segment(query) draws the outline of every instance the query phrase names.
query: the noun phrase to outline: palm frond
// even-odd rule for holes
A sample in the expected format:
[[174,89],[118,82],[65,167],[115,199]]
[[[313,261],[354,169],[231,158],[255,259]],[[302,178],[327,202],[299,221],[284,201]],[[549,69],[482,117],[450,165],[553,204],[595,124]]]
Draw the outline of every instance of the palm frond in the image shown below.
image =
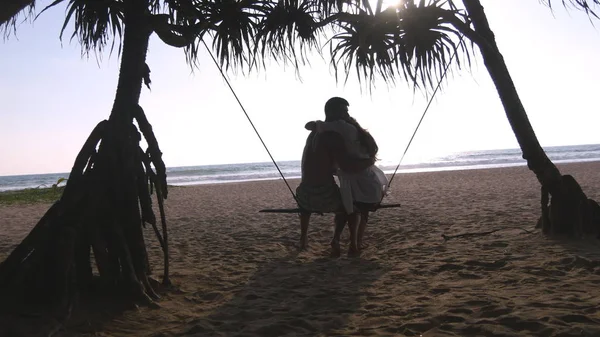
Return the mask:
[[318,38],[322,31],[322,26],[318,19],[320,13],[312,8],[315,2],[308,0],[283,0],[274,4],[268,3],[262,10],[261,20],[258,22],[253,55],[255,59],[262,59],[264,64],[264,60],[269,56],[276,60],[292,61],[297,68],[298,64],[306,61],[307,53],[308,49],[317,50],[318,46]]
[[[19,1],[5,1],[2,5],[2,11],[0,11],[0,35],[4,35],[4,38],[8,38],[12,32],[12,34],[16,34],[17,24],[20,22],[29,20],[34,17],[35,9],[35,0],[23,0]],[[22,21],[19,19],[23,17]]]
[[370,6],[371,6],[368,0],[311,0],[309,3],[310,9],[313,11],[321,14],[321,19],[329,17],[337,13],[346,12],[351,13],[355,13],[361,9],[369,12]]
[[388,11],[374,15],[370,15],[365,12],[353,15],[346,15],[339,23],[340,32],[333,36],[329,43],[332,63],[337,78],[341,64],[343,70],[346,74],[345,79],[346,82],[353,64],[360,82],[365,79],[372,83],[375,79],[375,75],[380,75],[385,81],[394,82],[399,70],[407,77],[412,77],[411,72],[404,72],[407,68],[397,66],[402,64],[402,60],[398,59],[396,41],[400,33],[398,29],[398,20],[395,14]]
[[[421,0],[418,4],[413,1],[405,1],[402,6],[397,8],[391,7],[375,15],[370,15],[365,12],[346,16],[338,20],[341,31],[330,40],[332,63],[337,77],[341,68],[346,74],[346,79],[353,64],[360,82],[365,78],[371,85],[378,76],[387,82],[392,82],[402,77],[412,82],[415,88],[433,89],[442,76],[451,60],[451,55],[458,49],[466,56],[467,64],[470,65],[470,55],[472,48],[460,37],[460,33],[449,24],[448,18],[465,20],[457,10],[444,8],[447,3],[440,0],[425,1]],[[460,68],[461,66],[460,58],[455,58],[453,62]]]
[[[580,10],[584,12],[589,16],[598,19],[600,19],[597,13],[600,8],[600,0],[561,0],[562,5],[566,8],[572,7],[577,10]],[[554,1],[550,0],[538,0],[542,3],[552,9]]]
[[[87,55],[92,51],[102,54],[106,45],[111,41],[111,53],[118,37],[119,54],[120,51],[124,25],[123,20],[123,0],[69,0],[67,7],[67,13],[61,29],[60,37],[61,41],[69,23],[73,20],[74,27],[71,39],[77,37],[82,49],[82,54]],[[45,11],[65,1],[66,0],[56,0],[43,9],[38,15],[40,15]]]
[[[406,53],[404,57],[410,64],[410,71],[415,75],[412,79],[415,87],[422,86],[432,89],[441,78],[450,61],[452,54],[461,51],[467,62],[467,66],[470,66],[472,45],[467,44],[460,34],[450,23],[449,19],[455,19],[468,20],[458,10],[443,8],[447,3],[441,0],[433,0],[428,3],[422,0],[418,5],[414,2],[405,2],[402,8],[398,9],[399,26],[401,33],[397,42],[399,53]],[[461,68],[461,56],[453,59],[459,69]]]
[[[257,21],[263,8],[261,0],[218,0],[214,1],[199,3],[197,7],[206,23],[210,26],[208,33],[213,38],[212,48],[215,49],[220,64],[225,70],[245,64],[249,64],[250,52],[253,45],[253,38],[256,34]],[[195,43],[188,51],[195,55],[201,42],[201,37]]]

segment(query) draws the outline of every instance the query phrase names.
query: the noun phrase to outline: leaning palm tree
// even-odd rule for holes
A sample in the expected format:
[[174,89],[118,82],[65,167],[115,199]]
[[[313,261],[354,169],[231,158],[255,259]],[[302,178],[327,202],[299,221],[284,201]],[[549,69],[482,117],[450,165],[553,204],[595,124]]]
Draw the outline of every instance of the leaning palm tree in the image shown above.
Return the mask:
[[[574,235],[587,234],[598,234],[600,230],[600,224],[597,219],[598,204],[587,197],[575,179],[569,175],[563,176],[547,156],[545,152],[539,143],[525,111],[507,67],[495,41],[494,35],[487,20],[484,10],[479,0],[462,0],[473,28],[472,30],[454,26],[478,46],[487,69],[494,83],[506,113],[509,122],[514,132],[528,166],[535,174],[542,187],[542,215],[538,223],[545,233]],[[562,0],[563,6],[571,5],[575,8],[583,11],[593,18],[598,18],[595,12],[600,4],[600,0]],[[551,0],[540,1],[551,8],[552,4]],[[551,205],[547,204],[551,195]]]
[[[139,102],[143,83],[150,85],[149,68],[146,61],[149,37],[154,32],[168,45],[183,48],[190,63],[194,63],[206,35],[212,39],[212,47],[222,68],[262,69],[266,57],[300,66],[310,51],[319,50],[323,42],[329,44],[331,61],[337,73],[347,76],[354,70],[360,80],[370,84],[379,79],[390,82],[408,79],[417,89],[430,90],[442,78],[448,66],[468,66],[475,44],[479,49],[493,80],[529,167],[552,198],[552,209],[559,210],[551,221],[558,224],[569,223],[577,214],[583,192],[575,194],[546,155],[536,138],[497,46],[479,0],[463,0],[463,7],[458,8],[458,1],[403,1],[400,5],[383,9],[380,0],[373,9],[368,1],[348,0],[69,0],[63,30],[71,23],[84,51],[100,51],[117,39],[122,63],[113,107],[108,119],[99,123],[90,135],[76,159],[63,195],[48,211],[30,233],[0,266],[0,289],[19,289],[37,299],[44,294],[51,300],[67,300],[99,280],[102,286],[124,290],[136,302],[151,303],[158,297],[149,278],[150,268],[142,231],[145,224],[152,224],[165,254],[163,283],[168,283],[168,246],[162,201],[167,197],[166,174],[157,140]],[[161,235],[150,203],[155,189],[163,226]],[[600,0],[572,0],[573,5],[595,16],[591,6]],[[92,276],[91,251],[98,271],[98,277]],[[148,149],[140,149],[141,136],[147,140]],[[55,0],[48,9],[66,0]],[[451,57],[458,49],[459,57]]]

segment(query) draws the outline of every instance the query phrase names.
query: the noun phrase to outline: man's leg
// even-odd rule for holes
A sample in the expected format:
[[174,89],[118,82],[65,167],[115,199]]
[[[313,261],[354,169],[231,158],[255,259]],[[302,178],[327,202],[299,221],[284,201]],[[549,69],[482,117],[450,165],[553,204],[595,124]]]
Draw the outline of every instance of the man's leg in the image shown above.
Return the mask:
[[334,257],[338,257],[341,255],[340,242],[340,238],[344,228],[348,219],[347,214],[343,213],[336,213],[334,219],[335,228],[333,237],[331,242],[331,246],[332,250],[331,255]]
[[301,212],[300,215],[301,234],[300,241],[300,250],[304,250],[308,247],[307,240],[307,235],[310,219],[311,213],[307,212]]
[[360,222],[358,227],[357,240],[357,244],[359,251],[367,247],[363,244],[364,233],[366,229],[369,217],[369,211],[367,210],[362,210],[361,213]]

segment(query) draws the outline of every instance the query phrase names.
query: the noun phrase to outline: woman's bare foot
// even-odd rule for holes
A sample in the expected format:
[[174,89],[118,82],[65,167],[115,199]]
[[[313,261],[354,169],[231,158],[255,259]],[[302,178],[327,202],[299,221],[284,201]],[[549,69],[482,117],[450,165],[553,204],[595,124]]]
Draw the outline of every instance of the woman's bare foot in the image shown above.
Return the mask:
[[360,251],[357,246],[351,245],[349,248],[348,253],[348,257],[355,257],[359,255],[360,255]]
[[333,240],[331,242],[331,257],[340,257],[341,255],[341,250],[339,241]]
[[368,248],[369,246],[369,245],[362,242],[362,240],[357,240],[357,244],[359,252],[360,251],[362,251]]
[[308,249],[308,244],[306,239],[301,239],[299,244],[297,245],[299,246],[297,246],[300,251],[304,251],[304,250]]

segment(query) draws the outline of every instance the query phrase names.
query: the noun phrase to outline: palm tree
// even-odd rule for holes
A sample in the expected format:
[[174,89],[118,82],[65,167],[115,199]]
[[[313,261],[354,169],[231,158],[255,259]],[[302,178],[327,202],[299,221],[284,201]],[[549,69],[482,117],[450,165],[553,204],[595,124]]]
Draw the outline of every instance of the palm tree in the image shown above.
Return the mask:
[[[190,36],[196,37],[199,30],[205,25],[183,15],[176,9],[158,1],[140,0],[116,1],[70,0],[63,30],[72,19],[83,50],[87,52],[93,50],[102,51],[111,37],[120,39],[121,66],[113,108],[108,119],[100,122],[91,133],[77,157],[62,196],[47,212],[29,234],[0,265],[0,285],[21,299],[25,293],[34,300],[49,303],[59,303],[69,314],[77,290],[90,288],[94,282],[90,254],[92,249],[99,275],[100,283],[107,287],[125,289],[136,302],[151,304],[158,298],[149,279],[150,269],[142,229],[147,222],[153,226],[165,255],[163,283],[169,284],[167,233],[162,201],[167,198],[166,174],[160,148],[142,108],[138,104],[143,82],[150,86],[149,69],[145,62],[150,34],[154,32],[170,44],[179,46],[190,45]],[[161,235],[151,204],[151,190],[156,190],[163,230]],[[140,146],[142,134],[149,145],[145,152]],[[14,17],[4,22],[6,27],[15,23]],[[57,0],[50,4],[45,10],[63,1]]]
[[[166,174],[158,143],[139,103],[143,83],[150,85],[149,68],[145,61],[150,34],[155,33],[167,44],[185,49],[188,62],[194,63],[205,35],[209,35],[220,63],[225,69],[240,67],[255,69],[264,67],[264,59],[270,57],[299,67],[309,51],[318,49],[324,37],[334,34],[329,41],[331,61],[337,72],[348,76],[353,68],[359,79],[371,83],[379,78],[389,82],[406,79],[422,90],[432,89],[451,63],[458,67],[469,66],[474,44],[478,47],[495,85],[528,165],[540,182],[544,191],[551,193],[553,206],[565,217],[556,221],[568,222],[577,211],[563,177],[546,155],[536,138],[495,41],[479,0],[463,0],[464,9],[453,0],[404,1],[396,7],[382,8],[382,0],[373,9],[368,1],[343,0],[111,0],[70,0],[63,29],[72,21],[84,51],[101,51],[112,41],[118,40],[121,64],[115,100],[110,116],[93,130],[76,159],[63,195],[48,211],[25,239],[0,266],[0,289],[21,289],[37,298],[43,293],[55,300],[66,300],[69,308],[75,293],[93,284],[90,248],[93,252],[101,284],[126,290],[136,302],[151,303],[158,297],[149,278],[150,268],[141,228],[147,223],[152,224],[165,255],[164,283],[168,284],[168,243],[162,201],[167,197]],[[151,190],[156,190],[163,227],[162,235],[151,207]],[[570,0],[574,6],[596,16],[590,6],[599,4],[600,0]],[[139,144],[142,134],[148,144],[148,150],[142,150]],[[459,58],[450,57],[455,50],[461,51]],[[46,9],[64,1],[56,0]]]

